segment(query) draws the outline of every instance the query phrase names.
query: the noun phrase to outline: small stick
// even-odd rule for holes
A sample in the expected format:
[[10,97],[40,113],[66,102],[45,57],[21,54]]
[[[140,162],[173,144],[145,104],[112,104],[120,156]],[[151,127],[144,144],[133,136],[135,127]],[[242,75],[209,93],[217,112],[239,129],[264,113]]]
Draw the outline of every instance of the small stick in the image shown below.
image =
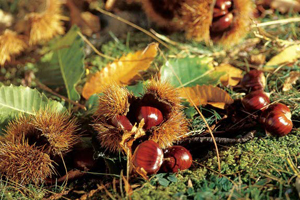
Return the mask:
[[78,103],[74,101],[69,99],[66,97],[59,94],[55,92],[51,89],[49,88],[45,85],[37,81],[36,80],[37,85],[42,89],[54,95],[59,97],[72,104],[75,105],[84,110],[86,110],[86,107],[85,106]]
[[[248,133],[240,138],[229,138],[215,137],[215,141],[220,144],[228,144],[243,143],[248,141],[254,138],[254,134],[257,132],[254,130]],[[212,137],[206,137],[196,136],[198,137],[185,138],[178,142],[178,144],[187,143],[203,143],[207,142],[212,143],[214,142]]]

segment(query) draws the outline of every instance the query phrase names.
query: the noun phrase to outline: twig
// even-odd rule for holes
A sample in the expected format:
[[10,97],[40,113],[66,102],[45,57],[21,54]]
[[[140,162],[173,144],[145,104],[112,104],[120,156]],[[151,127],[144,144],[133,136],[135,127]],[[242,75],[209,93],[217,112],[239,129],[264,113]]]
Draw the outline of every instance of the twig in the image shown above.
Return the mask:
[[[240,138],[229,138],[215,137],[215,142],[219,143],[220,144],[228,144],[243,143],[248,141],[254,138],[254,134],[257,132],[254,130],[248,133]],[[187,143],[203,143],[207,142],[210,143],[214,143],[213,138],[211,137],[206,137],[196,136],[198,137],[194,137],[186,138],[182,139],[178,144]]]
[[93,49],[96,54],[98,54],[98,55],[111,60],[116,60],[116,58],[111,57],[104,54],[98,51],[89,41],[82,33],[78,31],[77,33],[89,46]]
[[294,18],[285,19],[270,21],[261,23],[255,24],[251,26],[252,28],[261,27],[273,25],[280,25],[290,23],[296,22],[300,22],[300,17],[298,17]]
[[86,107],[85,106],[74,101],[69,99],[66,97],[59,94],[55,92],[51,89],[47,87],[47,86],[43,84],[38,81],[36,81],[37,85],[42,89],[54,95],[59,97],[64,100],[74,105],[79,107],[80,108],[84,110],[86,110]]
[[144,33],[152,38],[167,48],[170,49],[169,45],[168,45],[157,37],[150,32],[144,29],[129,21],[118,16],[113,14],[113,13],[108,12],[100,8],[96,8],[96,10],[104,14],[120,21],[126,24],[131,26],[136,29]]

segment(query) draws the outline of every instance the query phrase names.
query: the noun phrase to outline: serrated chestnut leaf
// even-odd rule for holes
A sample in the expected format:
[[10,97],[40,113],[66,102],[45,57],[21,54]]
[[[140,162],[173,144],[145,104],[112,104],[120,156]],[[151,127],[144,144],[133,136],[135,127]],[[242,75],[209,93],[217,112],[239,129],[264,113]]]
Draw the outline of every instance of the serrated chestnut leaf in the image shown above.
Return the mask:
[[256,90],[258,91],[254,91],[245,96],[242,100],[242,104],[247,111],[251,112],[259,110],[268,105],[270,102],[269,98],[266,93],[265,93],[261,90]]
[[172,172],[174,173],[179,171],[177,170],[184,170],[190,168],[191,165],[193,160],[192,161],[192,157],[189,151],[185,148],[181,146],[173,146],[165,150],[164,155],[164,160],[161,169],[164,172]]
[[263,73],[263,71],[257,70],[252,70],[250,71],[244,75],[240,83],[241,85],[247,89],[251,89],[251,91],[259,90],[263,90],[266,84],[266,79]]
[[223,16],[215,20],[215,18],[211,26],[211,31],[215,33],[219,32],[223,32],[224,31],[228,28],[229,28],[232,23],[233,18],[233,14],[232,13],[228,13]]
[[292,129],[293,125],[293,124],[290,118],[289,118],[283,113],[281,113],[271,112],[266,118],[265,120],[264,127],[266,131],[274,136],[279,136],[279,137],[287,135]]
[[139,145],[136,149],[133,155],[133,163],[135,167],[139,167],[144,169],[147,173],[149,175],[157,173],[157,172],[160,168],[162,164],[164,155],[162,150],[157,143],[151,140],[147,140]]
[[132,125],[128,118],[126,116],[118,115],[111,120],[112,125],[114,125],[116,127],[129,131],[131,130],[133,126]]
[[154,107],[148,106],[142,106],[138,109],[137,114],[137,120],[140,121],[143,119],[144,119],[145,124],[143,128],[147,130],[154,126],[156,126],[162,123],[163,119],[163,115],[161,111],[158,109]]

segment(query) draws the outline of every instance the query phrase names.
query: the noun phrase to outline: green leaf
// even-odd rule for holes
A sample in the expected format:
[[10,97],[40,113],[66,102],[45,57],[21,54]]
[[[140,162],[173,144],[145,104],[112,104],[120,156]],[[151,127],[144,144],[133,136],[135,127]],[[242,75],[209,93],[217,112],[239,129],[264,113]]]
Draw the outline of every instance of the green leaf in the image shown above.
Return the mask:
[[49,100],[44,94],[42,94],[35,89],[32,89],[28,87],[20,86],[16,86],[10,85],[12,86],[1,86],[0,89],[0,131],[6,125],[9,120],[11,120],[19,114],[23,114],[34,115],[36,111],[47,108],[56,111],[63,111],[64,109],[63,105],[58,102],[53,100]]
[[166,179],[161,177],[161,178],[158,179],[158,183],[163,186],[166,187],[169,185],[170,181],[169,181]]
[[126,86],[126,88],[130,91],[137,97],[143,96],[142,95],[144,91],[144,85],[147,84],[147,80],[146,82],[141,82],[141,81],[139,82],[135,85],[130,86]]
[[37,76],[41,82],[51,88],[63,88],[63,94],[67,95],[69,99],[76,101],[80,99],[80,94],[76,90],[76,86],[79,81],[84,73],[84,57],[83,42],[81,38],[77,33],[80,29],[74,25],[66,35],[54,43],[51,47],[52,50],[42,58],[42,62],[38,66],[39,72],[38,70]]
[[[210,64],[211,60],[208,58],[199,58],[197,57],[193,58],[187,57],[185,58],[173,59],[166,62],[162,67],[160,71],[161,75],[161,80],[167,81],[171,84],[176,87],[191,87],[197,85],[217,85],[221,76],[225,74],[225,72],[221,72],[215,71],[214,67]],[[175,75],[177,75],[183,85],[182,86]]]

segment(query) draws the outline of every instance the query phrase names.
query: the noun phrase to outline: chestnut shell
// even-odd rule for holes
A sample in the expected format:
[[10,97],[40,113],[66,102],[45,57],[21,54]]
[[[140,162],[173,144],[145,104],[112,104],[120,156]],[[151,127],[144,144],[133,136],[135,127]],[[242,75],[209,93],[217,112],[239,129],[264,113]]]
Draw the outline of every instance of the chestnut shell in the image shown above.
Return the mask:
[[259,90],[263,90],[266,84],[266,79],[263,73],[263,71],[257,70],[252,70],[250,71],[244,75],[240,83],[241,85],[247,89],[250,89],[252,91]]
[[136,149],[133,156],[133,163],[135,167],[139,167],[144,169],[147,173],[147,175],[155,174],[160,168],[162,164],[163,160],[163,152],[162,150],[157,143],[151,140],[147,140],[139,145]]
[[164,158],[165,158],[161,168],[162,171],[167,172],[172,172],[174,173],[179,171],[177,170],[184,170],[190,168],[191,165],[193,160],[191,155],[189,151],[185,148],[181,146],[173,146],[165,150],[164,154]]
[[266,131],[274,136],[278,136],[281,137],[286,135],[292,130],[293,126],[293,124],[291,120],[283,113],[281,113],[271,112],[266,118],[264,125]]
[[148,106],[142,106],[138,109],[137,114],[137,120],[140,121],[141,121],[143,118],[145,123],[144,128],[147,130],[151,128],[151,127],[159,125],[163,120],[163,116],[162,112],[158,109],[154,107]]
[[261,90],[256,90],[258,91],[254,91],[245,96],[242,100],[242,103],[244,107],[247,111],[251,112],[262,109],[263,107],[267,106],[270,102],[269,97]]

